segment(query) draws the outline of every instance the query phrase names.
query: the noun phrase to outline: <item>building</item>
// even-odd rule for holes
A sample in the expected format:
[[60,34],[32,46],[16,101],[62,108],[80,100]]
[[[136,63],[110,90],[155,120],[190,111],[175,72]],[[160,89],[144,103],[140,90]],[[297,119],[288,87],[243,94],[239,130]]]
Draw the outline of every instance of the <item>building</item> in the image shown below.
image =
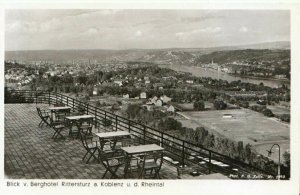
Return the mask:
[[114,83],[118,85],[119,86],[123,86],[123,84],[122,80],[114,80]]
[[97,95],[98,93],[97,94],[97,89],[94,89],[93,91],[93,95]]
[[123,98],[128,99],[129,98],[129,94],[125,94],[124,93]]
[[192,81],[194,80],[186,80],[186,83],[191,84],[195,83]]
[[161,107],[163,103],[162,100],[158,99],[155,103],[155,106],[157,106]]
[[147,92],[141,92],[140,95],[141,100],[142,99],[146,99],[147,98],[146,93]]
[[167,109],[168,112],[175,112],[175,110],[174,106],[170,105]]
[[168,97],[165,95],[160,98],[164,103],[167,103],[171,101],[173,99],[169,97]]

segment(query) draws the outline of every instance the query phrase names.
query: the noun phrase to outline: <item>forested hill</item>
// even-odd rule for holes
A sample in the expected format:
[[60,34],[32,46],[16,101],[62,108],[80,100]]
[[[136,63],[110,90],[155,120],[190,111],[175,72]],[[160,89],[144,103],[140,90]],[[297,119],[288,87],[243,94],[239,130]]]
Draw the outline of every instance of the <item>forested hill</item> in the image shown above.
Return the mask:
[[231,63],[235,61],[247,61],[251,62],[256,61],[289,61],[290,59],[290,50],[273,50],[265,49],[261,50],[257,49],[247,49],[243,50],[238,50],[222,51],[218,51],[198,56],[196,60],[195,59],[195,63],[199,64],[206,63],[210,63],[212,62],[222,64],[227,63]]

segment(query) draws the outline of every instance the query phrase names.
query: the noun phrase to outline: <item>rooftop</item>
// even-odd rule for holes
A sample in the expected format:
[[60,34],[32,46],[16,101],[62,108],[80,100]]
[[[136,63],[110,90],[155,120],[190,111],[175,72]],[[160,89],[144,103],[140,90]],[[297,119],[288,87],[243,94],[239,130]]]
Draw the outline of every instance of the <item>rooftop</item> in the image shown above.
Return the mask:
[[[13,179],[99,179],[103,176],[105,169],[103,165],[95,161],[93,161],[88,164],[82,161],[82,157],[85,153],[85,149],[83,148],[79,139],[72,139],[67,136],[68,131],[63,132],[66,138],[65,140],[59,139],[55,141],[51,138],[54,132],[52,128],[44,126],[42,129],[38,126],[40,119],[37,113],[35,104],[5,104],[5,177]],[[160,173],[161,179],[177,179],[177,171],[176,167],[164,162]],[[198,179],[226,178],[220,174],[214,174],[212,175],[197,177]],[[48,105],[43,104],[39,104],[39,107],[48,108]],[[118,175],[122,174],[120,169]],[[93,129],[94,132],[98,130]]]

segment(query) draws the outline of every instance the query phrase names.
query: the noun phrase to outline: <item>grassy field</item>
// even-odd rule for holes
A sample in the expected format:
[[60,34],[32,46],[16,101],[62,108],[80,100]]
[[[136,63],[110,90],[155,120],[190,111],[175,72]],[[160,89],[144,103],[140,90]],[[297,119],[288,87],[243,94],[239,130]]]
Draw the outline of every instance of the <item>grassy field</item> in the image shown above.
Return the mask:
[[[182,118],[178,120],[185,126],[194,128],[199,126],[203,126],[209,130],[216,133],[237,141],[243,141],[244,144],[249,143],[255,147],[257,151],[266,156],[266,151],[272,143],[279,143],[282,147],[282,154],[285,150],[289,150],[290,130],[290,126],[274,118],[269,118],[264,116],[260,113],[255,112],[247,109],[236,109],[234,110],[223,110],[191,112],[182,112],[181,114],[187,117],[184,119]],[[230,118],[223,118],[224,114],[229,114],[233,116]]]

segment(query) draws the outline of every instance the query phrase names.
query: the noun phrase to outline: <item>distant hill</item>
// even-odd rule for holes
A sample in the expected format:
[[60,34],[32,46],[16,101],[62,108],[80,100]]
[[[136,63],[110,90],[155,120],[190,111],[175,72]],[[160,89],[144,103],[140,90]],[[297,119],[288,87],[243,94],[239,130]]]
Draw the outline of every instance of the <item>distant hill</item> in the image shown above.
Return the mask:
[[221,64],[228,63],[235,61],[243,60],[254,61],[260,61],[265,60],[263,61],[282,60],[286,59],[289,60],[290,58],[290,50],[276,50],[262,49],[264,50],[258,49],[241,49],[243,50],[238,50],[218,51],[207,54],[202,55],[197,57],[195,61],[196,64],[207,63],[211,63],[212,60],[217,63]]
[[41,60],[46,61],[64,62],[72,60],[97,60],[98,62],[113,61],[136,61],[155,62],[160,63],[189,65],[197,63],[204,63],[211,62],[212,58],[213,58],[215,62],[224,62],[230,60],[253,57],[257,58],[261,58],[265,55],[267,59],[275,58],[275,59],[289,56],[289,52],[290,42],[270,42],[266,43],[262,43],[249,45],[222,47],[202,48],[177,48],[155,49],[139,49],[117,50],[48,50],[26,51],[5,51],[5,59],[8,60],[37,61]]
[[245,45],[237,46],[238,49],[267,49],[274,50],[272,49],[289,50],[290,48],[290,42],[284,41],[280,41],[282,42],[268,42],[255,44]]

